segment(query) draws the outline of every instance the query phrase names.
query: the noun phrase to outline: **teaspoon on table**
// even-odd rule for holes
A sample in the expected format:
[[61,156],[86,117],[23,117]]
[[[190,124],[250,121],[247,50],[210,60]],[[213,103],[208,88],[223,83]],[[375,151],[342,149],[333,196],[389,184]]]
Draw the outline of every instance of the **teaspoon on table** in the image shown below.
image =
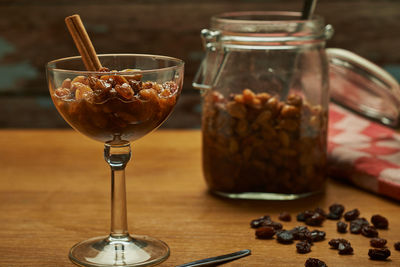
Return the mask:
[[247,256],[251,254],[251,250],[247,249],[228,254],[199,260],[175,266],[176,267],[189,267],[202,266],[226,262],[234,260]]

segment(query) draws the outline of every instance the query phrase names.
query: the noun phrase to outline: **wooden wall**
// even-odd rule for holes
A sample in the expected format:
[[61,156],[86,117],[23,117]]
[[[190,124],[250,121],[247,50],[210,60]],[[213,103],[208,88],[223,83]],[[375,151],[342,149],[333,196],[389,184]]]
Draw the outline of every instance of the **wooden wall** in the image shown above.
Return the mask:
[[[177,109],[167,123],[168,127],[198,127],[200,122],[199,109],[200,98],[195,90],[191,88],[191,82],[202,57],[202,51],[199,33],[202,28],[208,27],[210,17],[215,14],[228,11],[251,10],[301,10],[302,0],[235,0],[231,1],[191,0],[106,0],[102,1],[94,0],[64,0],[8,1],[0,0],[0,127],[62,127],[66,126],[53,107],[48,96],[44,70],[45,63],[54,59],[78,54],[64,24],[64,18],[70,14],[80,13],[98,53],[146,53],[167,55],[183,59],[186,63],[184,94]],[[333,39],[328,42],[328,46],[346,48],[396,72],[400,65],[400,0],[319,0],[316,12],[325,17],[327,22],[334,26],[335,32]]]

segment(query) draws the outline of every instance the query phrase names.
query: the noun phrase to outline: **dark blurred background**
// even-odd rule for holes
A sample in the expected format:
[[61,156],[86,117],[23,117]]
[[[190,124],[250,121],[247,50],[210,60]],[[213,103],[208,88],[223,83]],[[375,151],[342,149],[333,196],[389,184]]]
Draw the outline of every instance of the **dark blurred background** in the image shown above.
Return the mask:
[[[235,0],[231,1],[225,0],[148,0],[144,1],[134,0],[62,0],[8,1],[0,0],[0,128],[43,128],[68,127],[53,106],[48,93],[44,68],[45,63],[54,59],[78,54],[64,23],[65,17],[76,13],[80,14],[98,53],[142,53],[167,55],[183,59],[186,63],[185,81],[183,94],[173,114],[163,127],[183,127],[198,128],[200,124],[200,95],[190,85],[203,55],[199,34],[201,29],[208,27],[210,17],[215,14],[230,11],[263,10],[286,10],[301,11],[302,0]],[[327,46],[348,49],[382,66],[400,80],[400,0],[319,0],[315,13],[325,16],[326,22],[334,26],[335,34]]]

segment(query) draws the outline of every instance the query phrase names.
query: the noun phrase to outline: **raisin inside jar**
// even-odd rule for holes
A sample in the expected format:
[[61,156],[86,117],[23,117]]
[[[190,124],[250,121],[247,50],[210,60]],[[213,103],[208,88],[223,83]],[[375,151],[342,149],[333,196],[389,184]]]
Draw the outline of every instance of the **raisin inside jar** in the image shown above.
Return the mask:
[[[160,84],[150,81],[142,82],[142,75],[138,74],[116,75],[108,72],[103,75],[93,76],[77,76],[72,79],[65,79],[61,86],[52,90],[52,99],[59,111],[68,123],[80,132],[99,141],[104,142],[121,139],[131,141],[139,138],[156,128],[165,120],[172,110],[177,100],[178,86],[175,82],[171,81]],[[133,70],[125,70],[130,72]]]
[[319,105],[311,105],[304,97],[291,93],[284,101],[267,93],[255,93],[247,88],[240,93],[226,97],[212,89],[204,94],[202,126],[203,136],[203,169],[206,180],[211,191],[219,193],[239,193],[256,192],[290,194],[301,194],[315,192],[322,190],[325,179],[327,124],[327,112]]

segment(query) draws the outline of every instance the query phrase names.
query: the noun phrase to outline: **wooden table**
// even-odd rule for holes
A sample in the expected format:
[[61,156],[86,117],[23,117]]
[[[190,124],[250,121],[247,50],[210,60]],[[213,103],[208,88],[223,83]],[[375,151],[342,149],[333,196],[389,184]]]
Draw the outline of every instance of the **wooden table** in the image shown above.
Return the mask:
[[[224,266],[303,266],[307,257],[316,257],[325,261],[329,267],[360,266],[400,266],[400,252],[393,249],[393,243],[400,240],[400,208],[398,203],[334,181],[329,181],[326,194],[295,201],[252,201],[223,199],[209,194],[201,172],[200,131],[164,131],[160,130],[138,141],[133,147],[133,159],[127,169],[128,224],[131,232],[154,236],[168,243],[171,249],[171,257],[159,266],[171,266],[198,259],[248,248],[252,250],[251,256],[229,263]],[[0,130],[0,266],[74,266],[67,257],[70,247],[83,239],[106,234],[109,228],[110,196],[109,170],[102,156],[103,145],[90,140],[71,130]],[[318,207],[326,208],[334,202],[343,203],[348,209],[359,208],[362,216],[368,219],[374,214],[382,214],[390,219],[390,230],[380,231],[380,235],[387,239],[392,255],[387,263],[368,260],[369,240],[361,235],[337,234],[335,221],[326,221],[322,229],[327,232],[327,239],[341,237],[350,240],[356,253],[350,256],[341,256],[324,241],[313,245],[311,254],[301,255],[296,253],[295,245],[282,245],[273,240],[257,240],[254,236],[254,230],[249,227],[250,220],[269,213],[275,220],[280,211],[287,211],[294,215],[303,210]],[[301,223],[293,221],[283,225],[287,229]]]

